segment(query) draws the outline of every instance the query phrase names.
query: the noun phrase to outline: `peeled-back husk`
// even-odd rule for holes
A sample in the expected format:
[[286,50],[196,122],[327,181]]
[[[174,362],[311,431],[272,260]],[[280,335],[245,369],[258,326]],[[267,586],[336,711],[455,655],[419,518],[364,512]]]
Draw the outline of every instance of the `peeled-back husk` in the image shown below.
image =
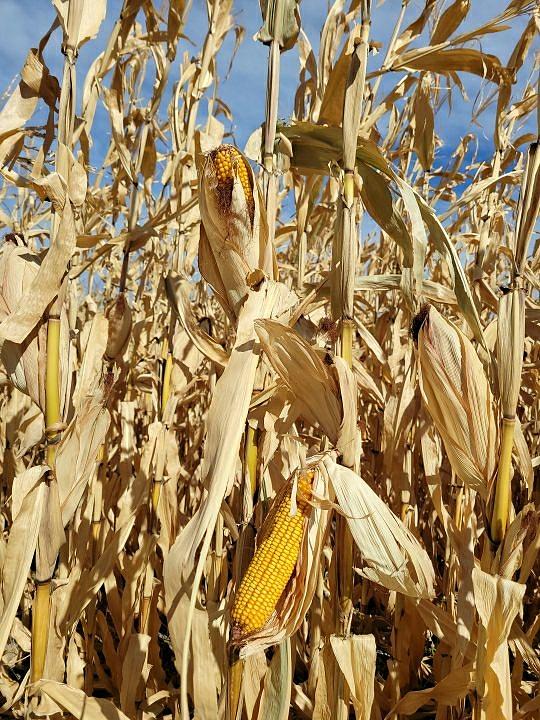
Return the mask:
[[356,425],[357,408],[356,403],[356,382],[353,374],[344,361],[308,344],[297,332],[288,326],[273,320],[262,319],[255,322],[255,328],[266,355],[275,371],[295,396],[301,413],[307,421],[314,425],[319,425],[332,443],[336,445],[345,465],[353,466],[358,459],[359,449],[359,436]]
[[325,456],[321,466],[327,474],[336,497],[336,501],[348,524],[365,566],[360,573],[372,581],[387,588],[415,598],[433,598],[435,577],[431,561],[426,551],[412,533],[357,473],[335,462],[333,458]]

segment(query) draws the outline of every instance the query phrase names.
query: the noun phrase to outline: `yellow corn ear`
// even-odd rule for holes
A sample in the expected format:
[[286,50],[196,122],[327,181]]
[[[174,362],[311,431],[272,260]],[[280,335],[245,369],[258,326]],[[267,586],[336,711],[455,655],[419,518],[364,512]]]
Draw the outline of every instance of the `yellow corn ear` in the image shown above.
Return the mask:
[[301,548],[304,528],[304,521],[310,510],[309,501],[314,472],[310,471],[298,480],[297,511],[293,517],[290,513],[291,503],[291,491],[284,495],[279,503],[271,530],[259,546],[239,586],[231,613],[232,623],[233,639],[252,633],[264,627],[271,617],[294,571]]
[[247,160],[243,156],[236,148],[230,145],[222,145],[211,153],[211,157],[215,172],[218,184],[218,189],[229,192],[236,176],[241,184],[248,204],[253,203],[253,190],[251,185],[249,169]]

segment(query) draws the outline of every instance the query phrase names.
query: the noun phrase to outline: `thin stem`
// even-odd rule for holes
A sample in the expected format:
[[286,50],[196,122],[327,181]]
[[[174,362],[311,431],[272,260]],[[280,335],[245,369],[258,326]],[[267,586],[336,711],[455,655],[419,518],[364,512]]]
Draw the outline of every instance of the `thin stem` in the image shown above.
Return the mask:
[[227,687],[227,697],[226,720],[238,720],[242,711],[242,691],[244,663],[238,656],[236,651],[231,650],[230,653],[228,674]]

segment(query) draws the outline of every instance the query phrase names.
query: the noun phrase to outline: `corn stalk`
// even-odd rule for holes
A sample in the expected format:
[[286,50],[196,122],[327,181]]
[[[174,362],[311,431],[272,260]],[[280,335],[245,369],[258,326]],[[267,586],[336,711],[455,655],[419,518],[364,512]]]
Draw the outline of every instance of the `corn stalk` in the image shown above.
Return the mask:
[[[78,53],[77,49],[82,17],[84,9],[84,0],[70,0],[64,32],[62,51],[64,58],[63,78],[60,99],[58,122],[57,148],[55,162],[56,172],[64,179],[66,186],[66,205],[71,202],[67,192],[70,175],[76,100],[76,73],[75,66]],[[46,400],[45,416],[47,444],[47,462],[50,468],[51,478],[55,477],[56,447],[61,438],[60,371],[60,317],[62,310],[63,294],[60,290],[48,313],[47,335],[46,368],[45,372]],[[49,569],[37,566],[36,571],[37,584],[33,610],[32,635],[31,680],[35,682],[42,678],[45,666],[47,642],[50,620],[50,591],[52,578]],[[59,226],[59,215],[53,211],[51,222],[50,245],[54,245]]]
[[[332,279],[331,294],[333,319],[339,323],[340,339],[339,349],[341,356],[351,368],[353,363],[354,319],[354,288],[358,248],[357,224],[359,217],[359,207],[356,196],[355,185],[356,149],[362,113],[366,74],[370,23],[370,0],[364,0],[361,6],[361,26],[351,33],[349,44],[350,61],[344,96],[342,120],[343,138],[343,169],[342,186],[337,209],[335,238],[332,248]],[[336,528],[337,541],[341,549],[337,567],[338,596],[334,608],[337,634],[345,637],[349,634],[353,610],[354,578],[353,541],[345,519],[339,515]],[[336,666],[334,716],[340,719],[348,718],[349,692],[342,673]]]

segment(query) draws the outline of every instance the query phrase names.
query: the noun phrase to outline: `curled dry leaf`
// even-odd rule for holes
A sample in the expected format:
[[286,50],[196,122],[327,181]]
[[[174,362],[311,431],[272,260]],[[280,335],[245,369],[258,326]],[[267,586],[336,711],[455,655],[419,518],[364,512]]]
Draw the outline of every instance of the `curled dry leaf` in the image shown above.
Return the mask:
[[281,379],[295,396],[301,413],[310,424],[319,425],[323,431],[343,456],[345,464],[351,466],[355,463],[358,451],[358,434],[356,426],[356,393],[354,375],[340,358],[333,358],[325,351],[321,351],[311,346],[297,333],[286,325],[270,320],[258,320],[254,325],[266,356]]
[[193,315],[193,309],[189,297],[189,282],[183,281],[176,273],[169,273],[166,279],[166,289],[169,300],[182,325],[194,344],[203,354],[221,367],[225,367],[229,358],[228,354],[203,328]]
[[336,497],[336,501],[348,524],[352,535],[366,566],[361,570],[361,574],[391,590],[401,592],[411,597],[428,598],[434,595],[435,576],[432,564],[426,551],[412,534],[360,476],[350,469],[338,464],[331,457],[325,457],[321,463],[327,473]]
[[129,718],[110,701],[102,698],[90,697],[85,694],[83,690],[75,688],[63,683],[50,680],[42,680],[33,691],[42,693],[55,703],[56,707],[68,713],[78,720],[112,720],[129,720]]

